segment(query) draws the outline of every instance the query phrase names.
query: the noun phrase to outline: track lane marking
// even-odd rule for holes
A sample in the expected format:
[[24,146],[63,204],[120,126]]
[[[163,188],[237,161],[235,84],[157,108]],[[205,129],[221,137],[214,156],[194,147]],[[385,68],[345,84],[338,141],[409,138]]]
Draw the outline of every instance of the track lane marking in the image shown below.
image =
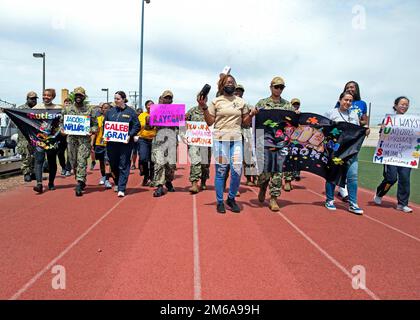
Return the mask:
[[199,242],[198,223],[197,210],[196,195],[193,195],[193,245],[194,267],[194,300],[202,300],[201,291],[201,278],[200,261]]

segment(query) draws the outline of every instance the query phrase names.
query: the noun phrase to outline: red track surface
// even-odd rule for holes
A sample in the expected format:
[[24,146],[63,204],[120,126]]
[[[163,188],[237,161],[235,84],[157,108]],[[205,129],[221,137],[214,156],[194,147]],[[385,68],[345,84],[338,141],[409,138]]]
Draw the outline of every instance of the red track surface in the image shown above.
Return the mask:
[[[15,299],[420,299],[420,208],[413,205],[414,214],[405,214],[394,210],[395,200],[387,197],[383,207],[373,206],[371,191],[359,190],[359,205],[366,210],[362,217],[346,212],[346,207],[337,201],[339,209],[334,214],[324,208],[324,180],[305,172],[302,179],[291,193],[283,193],[280,199],[281,212],[277,215],[268,210],[267,203],[260,205],[255,197],[258,189],[242,186],[238,202],[244,210],[239,214],[218,215],[215,211],[215,195],[212,182],[208,191],[192,196],[188,192],[188,167],[180,167],[174,184],[177,192],[158,199],[153,198],[150,188],[139,187],[140,178],[137,173],[130,175],[128,194],[125,198],[118,198],[114,192],[95,185],[100,176],[97,170],[89,175],[86,193],[80,198],[74,197],[73,178],[57,178],[57,190],[35,195],[30,185],[0,195],[1,206],[0,221],[0,299]],[[66,290],[54,290],[51,284],[55,275],[50,271],[54,265],[64,266],[66,273]],[[352,288],[352,267],[362,265],[366,270],[366,290]]]

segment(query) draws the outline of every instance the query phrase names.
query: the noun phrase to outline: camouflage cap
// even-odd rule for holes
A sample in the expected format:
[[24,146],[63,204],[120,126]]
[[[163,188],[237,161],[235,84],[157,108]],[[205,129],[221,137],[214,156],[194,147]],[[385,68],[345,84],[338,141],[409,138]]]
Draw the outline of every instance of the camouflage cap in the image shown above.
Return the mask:
[[86,97],[85,89],[82,87],[78,87],[73,90],[75,91],[73,91],[75,95],[77,94],[84,95],[82,96]]
[[173,99],[173,94],[170,90],[166,90],[162,93],[161,97],[164,98],[168,96],[171,96]]
[[238,84],[235,89],[235,90],[239,90],[237,89],[244,91],[245,91],[244,87],[240,84]]
[[278,76],[276,77],[274,77],[271,82],[272,87],[274,85],[285,85],[285,83],[284,79]]
[[31,91],[27,93],[27,98],[38,98],[37,94],[35,93],[37,92]]
[[296,103],[300,104],[300,100],[297,98],[293,98],[291,101],[291,103],[292,105]]

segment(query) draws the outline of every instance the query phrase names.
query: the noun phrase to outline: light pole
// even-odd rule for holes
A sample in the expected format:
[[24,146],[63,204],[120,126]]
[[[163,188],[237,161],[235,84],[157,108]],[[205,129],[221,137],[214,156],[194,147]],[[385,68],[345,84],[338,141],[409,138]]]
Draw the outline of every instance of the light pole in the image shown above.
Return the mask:
[[140,53],[140,61],[139,80],[139,106],[141,109],[142,105],[142,87],[143,67],[143,44],[144,24],[144,5],[145,1],[148,5],[150,2],[150,0],[141,0],[142,4],[141,21],[141,34]]
[[108,92],[107,93],[107,97],[106,101],[108,104],[109,100],[109,88],[103,88],[100,90]]
[[42,92],[46,91],[45,90],[45,52],[43,53],[33,53],[33,57],[38,58],[43,58],[43,83]]

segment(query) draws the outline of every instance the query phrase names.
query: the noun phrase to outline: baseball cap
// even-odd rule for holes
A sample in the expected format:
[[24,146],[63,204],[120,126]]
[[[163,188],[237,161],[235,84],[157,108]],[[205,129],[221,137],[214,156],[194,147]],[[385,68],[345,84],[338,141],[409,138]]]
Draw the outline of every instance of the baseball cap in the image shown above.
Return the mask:
[[284,79],[278,76],[276,77],[274,77],[271,82],[271,84],[272,86],[277,85],[285,85],[285,83]]
[[166,90],[162,93],[161,97],[164,98],[168,96],[171,96],[173,99],[173,94],[170,90]]
[[238,84],[235,89],[235,90],[239,90],[237,89],[244,91],[245,91],[244,87],[240,84]]
[[297,98],[293,98],[291,101],[291,103],[292,105],[296,103],[299,103],[300,105],[300,100]]
[[33,91],[31,91],[27,93],[27,98],[38,98],[37,94]]
[[74,92],[75,95],[78,94],[82,95],[86,97],[85,89],[82,87],[79,87],[75,88],[73,92]]

